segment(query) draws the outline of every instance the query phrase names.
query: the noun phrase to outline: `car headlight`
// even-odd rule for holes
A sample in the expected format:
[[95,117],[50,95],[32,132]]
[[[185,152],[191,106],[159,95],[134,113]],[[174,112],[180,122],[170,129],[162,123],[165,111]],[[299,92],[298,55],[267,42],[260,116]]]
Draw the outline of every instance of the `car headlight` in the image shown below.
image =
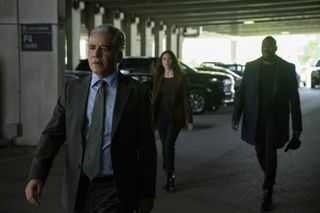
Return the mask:
[[218,81],[218,79],[216,78],[211,78],[210,77],[209,82],[213,83]]

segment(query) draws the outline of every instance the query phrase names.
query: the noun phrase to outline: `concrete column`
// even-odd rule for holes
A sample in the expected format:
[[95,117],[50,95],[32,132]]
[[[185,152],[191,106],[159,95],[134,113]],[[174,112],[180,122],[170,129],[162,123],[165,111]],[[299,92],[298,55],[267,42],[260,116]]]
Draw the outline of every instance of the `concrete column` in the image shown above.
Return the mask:
[[82,23],[85,23],[85,25],[89,32],[95,27],[100,25],[103,24],[103,17],[105,12],[104,8],[100,6],[101,5],[94,3],[88,2],[84,5],[86,5],[86,10],[85,10],[83,15],[83,19]]
[[177,57],[180,59],[182,59],[182,50],[184,37],[183,35],[184,29],[182,28],[177,28],[177,32],[178,30],[177,35]]
[[237,41],[233,40],[231,42],[231,63],[235,63],[236,62],[237,50]]
[[[38,143],[40,134],[51,116],[58,96],[58,92],[63,84],[64,80],[64,57],[65,23],[61,22],[65,19],[65,2],[58,0],[20,0],[15,1],[2,1],[0,9],[0,38],[1,42],[0,63],[0,116],[1,120],[0,131],[0,138],[4,138],[15,139],[16,144],[31,145],[35,145]],[[41,23],[47,23],[42,26]]]
[[21,124],[21,81],[20,77],[21,73],[20,64],[20,46],[19,23],[17,11],[18,5],[16,1],[2,1],[0,9],[0,45],[1,49],[0,54],[0,120],[0,145],[6,145],[12,143],[11,139],[15,136],[9,134],[7,130],[10,124]]
[[159,22],[155,22],[154,28],[155,46],[155,56],[158,57],[160,56],[162,52],[166,49],[166,41],[165,36],[166,26]]
[[161,56],[160,55],[160,24],[157,20],[155,23],[154,29],[155,45],[155,51],[154,55],[157,57]]
[[[85,2],[85,10],[82,11],[82,16],[81,23],[84,24],[84,25],[88,32],[90,32],[95,26],[95,15],[97,11],[97,7],[96,3],[90,2]],[[83,30],[83,25],[82,28]]]
[[116,11],[115,14],[113,22],[113,25],[118,28],[124,31],[125,31],[125,28],[122,26],[125,25],[123,22],[125,18],[125,16],[123,12]]
[[125,25],[126,43],[127,41],[126,48],[126,55],[131,56],[139,56],[140,54],[140,37],[138,34],[138,30],[139,18],[137,17],[131,16],[129,15],[125,17]]
[[87,27],[85,23],[81,23],[80,36],[80,59],[85,59],[89,56],[87,56],[88,48],[88,41],[90,32]]
[[167,41],[166,45],[166,49],[168,50],[171,50],[175,53],[172,48],[172,34],[173,26],[171,25],[167,25],[166,36],[166,43]]
[[80,32],[80,59],[85,59],[87,58],[88,44],[89,35],[92,29],[93,29],[97,26],[103,24],[104,8],[99,5],[100,4],[86,2],[86,9],[82,14],[82,20]]
[[97,26],[102,25],[104,23],[103,20],[103,19],[105,12],[104,8],[100,6],[99,6],[96,8],[97,10],[94,16],[94,25]]
[[115,19],[116,11],[113,9],[108,8],[104,8],[103,23],[105,24],[109,24],[114,25],[115,23]]
[[168,25],[167,28],[167,32],[166,30],[167,34],[166,36],[167,40],[166,49],[170,50],[176,54],[176,56],[178,52],[178,48],[177,44],[178,46],[177,29],[172,25]]
[[131,33],[132,35],[131,30],[132,30],[131,25],[131,18],[127,18],[127,16],[126,14],[124,21],[124,31],[126,39],[126,44],[125,55],[130,55],[131,53]]
[[141,56],[146,56],[146,52],[147,38],[147,25],[148,19],[144,17],[141,17],[140,20],[140,26],[139,24],[140,28],[141,37],[141,41],[140,45],[141,43],[140,49],[141,47]]
[[66,11],[68,15],[67,16],[67,25],[66,29],[67,45],[67,69],[72,70],[76,67],[79,62],[80,56],[80,47],[81,25],[81,11],[85,9],[85,4],[82,2],[76,2],[66,1],[67,5],[67,9]]
[[175,54],[176,56],[178,53],[178,30],[175,26],[172,30],[172,37],[171,35],[172,39],[171,44],[171,48],[172,50]]
[[153,22],[150,20],[146,18],[140,18],[140,24],[141,42],[141,55],[144,56],[153,56],[152,46],[153,44],[153,37],[152,32]]
[[154,27],[154,21],[149,20],[148,24],[146,25],[148,26],[146,34],[147,35],[146,44],[146,55],[149,56],[154,56],[155,51],[154,50],[154,46],[155,40],[154,36],[152,32],[152,30]]

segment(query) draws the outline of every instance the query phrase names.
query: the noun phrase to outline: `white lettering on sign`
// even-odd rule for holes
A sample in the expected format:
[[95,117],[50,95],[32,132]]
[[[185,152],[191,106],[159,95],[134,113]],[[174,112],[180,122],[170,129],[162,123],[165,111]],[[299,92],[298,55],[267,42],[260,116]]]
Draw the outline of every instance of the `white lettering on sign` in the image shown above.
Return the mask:
[[32,43],[32,35],[24,35],[23,40],[24,43],[29,42],[27,43]]
[[32,44],[25,44],[25,46],[23,47],[30,49],[35,49],[39,46],[35,43],[30,43]]

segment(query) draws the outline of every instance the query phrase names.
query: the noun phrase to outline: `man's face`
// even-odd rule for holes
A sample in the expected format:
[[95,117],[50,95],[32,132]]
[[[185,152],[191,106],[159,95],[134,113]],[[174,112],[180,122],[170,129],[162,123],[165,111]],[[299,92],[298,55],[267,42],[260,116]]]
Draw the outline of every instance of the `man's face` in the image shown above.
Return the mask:
[[261,50],[263,59],[267,61],[272,61],[274,58],[276,54],[275,53],[277,49],[277,47],[274,41],[270,39],[264,39],[262,43]]
[[97,32],[91,36],[89,40],[88,51],[88,59],[89,65],[92,71],[96,74],[101,77],[104,77],[116,71],[117,67],[120,62],[122,58],[122,54],[112,43],[112,35],[108,33],[102,32]]

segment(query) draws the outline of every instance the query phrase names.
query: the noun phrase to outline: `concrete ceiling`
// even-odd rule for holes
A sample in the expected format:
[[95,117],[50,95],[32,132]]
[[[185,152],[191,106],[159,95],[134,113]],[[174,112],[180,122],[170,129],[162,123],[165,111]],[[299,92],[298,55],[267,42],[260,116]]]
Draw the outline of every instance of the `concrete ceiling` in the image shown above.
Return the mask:
[[[222,34],[246,36],[253,35],[270,35],[279,34],[283,32],[288,32],[291,34],[309,34],[320,33],[320,0],[280,0],[276,1],[254,0],[249,1],[245,0],[84,0],[87,2],[99,2],[107,8],[114,9],[118,9],[126,14],[131,14],[136,16],[149,18],[155,21],[163,21],[164,24],[171,24],[180,27],[197,27],[202,26],[204,31],[209,31]],[[244,24],[245,21],[254,21],[254,24]]]

